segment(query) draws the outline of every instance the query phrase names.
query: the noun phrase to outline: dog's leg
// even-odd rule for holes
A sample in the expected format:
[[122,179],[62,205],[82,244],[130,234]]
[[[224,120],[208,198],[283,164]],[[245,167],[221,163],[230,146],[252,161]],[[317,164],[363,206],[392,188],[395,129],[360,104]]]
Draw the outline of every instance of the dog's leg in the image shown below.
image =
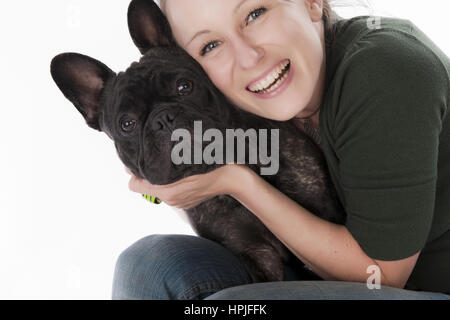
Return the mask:
[[251,277],[253,282],[260,282],[283,281],[284,277],[284,266],[280,254],[270,245],[266,244],[257,246],[250,243],[247,245],[241,243],[239,248],[232,246],[227,246],[238,258]]
[[188,216],[195,231],[199,236],[207,238],[220,244],[229,250],[237,257],[249,274],[254,282],[282,281],[284,277],[284,263],[289,260],[288,250],[282,244],[253,214],[231,197],[216,198],[207,202],[205,202],[195,208],[188,210]]

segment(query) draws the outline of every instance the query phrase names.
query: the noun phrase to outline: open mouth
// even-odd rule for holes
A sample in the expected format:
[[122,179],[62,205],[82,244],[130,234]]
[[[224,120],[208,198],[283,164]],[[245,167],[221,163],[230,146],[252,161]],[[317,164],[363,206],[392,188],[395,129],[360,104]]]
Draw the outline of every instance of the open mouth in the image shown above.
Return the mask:
[[254,83],[246,88],[249,91],[258,94],[266,94],[271,92],[275,90],[282,85],[287,78],[289,74],[290,70],[290,60],[284,60],[269,73],[265,78]]

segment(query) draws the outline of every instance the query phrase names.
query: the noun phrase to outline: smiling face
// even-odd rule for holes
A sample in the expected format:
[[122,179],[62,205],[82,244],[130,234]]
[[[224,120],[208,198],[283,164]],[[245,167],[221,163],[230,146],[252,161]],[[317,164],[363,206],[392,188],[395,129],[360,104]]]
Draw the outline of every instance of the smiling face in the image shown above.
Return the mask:
[[243,109],[266,118],[283,121],[296,117],[303,118],[309,117],[318,110],[322,99],[325,77],[325,60],[324,33],[322,17],[322,0],[165,0],[164,9],[177,42],[184,49],[202,66],[212,81],[230,100]]

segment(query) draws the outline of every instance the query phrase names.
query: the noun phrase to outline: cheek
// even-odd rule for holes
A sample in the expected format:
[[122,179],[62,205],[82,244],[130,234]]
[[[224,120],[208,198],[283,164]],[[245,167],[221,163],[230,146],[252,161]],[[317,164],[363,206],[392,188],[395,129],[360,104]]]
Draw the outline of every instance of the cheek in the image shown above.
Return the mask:
[[208,76],[217,88],[228,97],[233,91],[233,80],[231,64],[230,63],[231,59],[221,58],[223,57],[217,57],[214,61],[208,62],[202,65],[204,69]]
[[307,15],[301,10],[297,8],[286,7],[275,10],[268,16],[266,20],[251,31],[251,37],[258,40],[261,44],[267,44],[280,46],[289,50],[296,48],[311,48],[311,44],[315,41],[316,31],[313,26],[308,15]]
[[[305,72],[316,72],[320,67],[322,63],[321,61],[323,57],[323,50],[319,34],[312,24],[306,23],[299,23],[293,20],[285,20],[279,27],[278,37],[271,40],[274,42],[283,47],[283,52],[292,58],[297,61],[297,67],[300,67]],[[273,37],[274,33],[266,32]]]

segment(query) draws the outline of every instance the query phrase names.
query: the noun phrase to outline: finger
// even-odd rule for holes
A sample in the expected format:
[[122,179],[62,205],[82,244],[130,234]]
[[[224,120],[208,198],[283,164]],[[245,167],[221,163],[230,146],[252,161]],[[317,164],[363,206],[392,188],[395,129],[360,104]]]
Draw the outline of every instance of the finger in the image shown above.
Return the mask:
[[129,181],[128,186],[129,190],[133,191],[134,192],[139,192],[135,189],[137,189],[137,184],[134,177],[131,177]]
[[128,186],[131,191],[148,194],[155,195],[151,184],[149,184],[146,180],[137,178],[138,177],[132,176],[129,181],[129,182]]
[[192,197],[190,198],[177,201],[173,201],[172,207],[173,206],[180,209],[189,209],[195,207],[206,200],[202,198]]
[[200,203],[196,202],[189,202],[187,203],[181,204],[175,207],[178,207],[176,208],[187,210],[197,206]]
[[159,185],[151,185],[155,188],[162,189],[168,189],[172,188],[176,186],[182,186],[187,188],[188,189],[192,188],[191,186],[201,179],[202,175],[203,174],[199,174],[197,175],[189,176],[176,181],[169,184]]

